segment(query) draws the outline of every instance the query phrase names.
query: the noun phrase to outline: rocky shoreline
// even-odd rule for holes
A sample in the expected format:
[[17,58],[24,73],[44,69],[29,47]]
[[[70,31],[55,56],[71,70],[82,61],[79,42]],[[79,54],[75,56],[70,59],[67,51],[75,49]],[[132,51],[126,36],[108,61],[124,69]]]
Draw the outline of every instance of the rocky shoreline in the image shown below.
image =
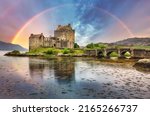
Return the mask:
[[146,70],[146,72],[150,72],[150,59],[141,59],[137,62],[136,62],[134,66],[135,68],[139,68],[141,70],[145,72]]
[[[134,63],[133,67],[140,70],[140,71],[149,72],[150,72],[150,59],[137,59],[133,58],[127,59],[120,59],[122,58],[118,59],[114,59],[116,60],[104,58],[101,59],[97,58],[94,60],[98,60],[102,62],[106,62],[119,63],[130,62],[134,62]],[[33,57],[47,59],[55,58],[64,57],[90,57],[85,54],[75,54],[69,55],[71,54],[65,54],[51,55],[35,54],[36,55],[32,54],[20,53],[17,51],[12,51],[14,52],[9,52],[4,55],[7,56],[17,57],[15,56],[20,57]]]

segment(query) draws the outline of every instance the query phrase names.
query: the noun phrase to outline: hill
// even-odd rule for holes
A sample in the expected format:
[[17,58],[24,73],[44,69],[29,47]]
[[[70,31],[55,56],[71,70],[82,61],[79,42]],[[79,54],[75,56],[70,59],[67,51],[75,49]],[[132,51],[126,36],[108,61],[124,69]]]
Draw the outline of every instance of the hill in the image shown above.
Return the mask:
[[129,38],[124,40],[123,40],[112,43],[110,44],[115,45],[119,45],[132,46],[150,46],[150,38]]
[[22,51],[26,51],[27,49],[22,47],[22,46],[15,44],[8,43],[0,41],[0,50],[2,51],[6,50],[4,51],[17,50]]

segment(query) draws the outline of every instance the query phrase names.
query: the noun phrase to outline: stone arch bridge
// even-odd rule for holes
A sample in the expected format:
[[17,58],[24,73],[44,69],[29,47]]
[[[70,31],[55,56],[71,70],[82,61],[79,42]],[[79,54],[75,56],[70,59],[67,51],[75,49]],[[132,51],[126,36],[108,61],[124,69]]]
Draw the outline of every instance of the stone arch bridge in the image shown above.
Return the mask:
[[89,50],[85,50],[85,54],[88,56],[101,57],[101,56],[110,57],[109,55],[113,52],[114,52],[118,53],[119,57],[126,57],[123,55],[127,52],[129,52],[131,55],[131,57],[136,58],[150,58],[150,50],[141,49],[137,49],[125,48],[107,48],[103,49],[99,49]]

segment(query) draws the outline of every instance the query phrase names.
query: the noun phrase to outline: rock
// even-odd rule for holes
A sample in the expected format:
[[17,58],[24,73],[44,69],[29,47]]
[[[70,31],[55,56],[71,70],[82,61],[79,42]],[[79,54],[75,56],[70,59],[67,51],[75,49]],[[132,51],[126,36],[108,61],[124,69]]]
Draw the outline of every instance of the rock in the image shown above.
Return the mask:
[[17,55],[15,56],[20,55],[20,51],[14,50],[14,51],[6,53],[5,56],[14,56]]
[[139,71],[143,71],[150,72],[150,59],[140,59],[139,61],[134,64],[134,67]]
[[137,63],[150,64],[150,59],[140,59]]
[[145,68],[150,68],[150,59],[140,59],[139,61],[135,63],[135,66],[139,66]]

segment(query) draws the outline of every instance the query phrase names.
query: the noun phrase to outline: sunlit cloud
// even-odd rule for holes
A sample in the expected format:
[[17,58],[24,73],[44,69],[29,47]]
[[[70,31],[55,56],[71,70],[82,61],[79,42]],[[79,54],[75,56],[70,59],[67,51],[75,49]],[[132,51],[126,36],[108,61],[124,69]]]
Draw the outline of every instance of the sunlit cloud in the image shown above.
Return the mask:
[[[1,11],[0,18],[0,40],[8,42],[12,42],[23,46],[28,48],[28,39],[31,33],[44,33],[45,36],[53,35],[53,31],[59,24],[63,25],[71,23],[76,32],[76,42],[81,45],[85,45],[91,42],[112,42],[125,39],[131,37],[150,37],[150,28],[149,24],[150,20],[150,6],[149,8],[150,0],[87,0],[50,0],[12,0],[14,1],[6,0],[0,0],[1,4],[0,5],[0,13]],[[49,9],[53,9],[53,11],[49,11],[44,13],[38,17],[31,21],[34,17]]]

